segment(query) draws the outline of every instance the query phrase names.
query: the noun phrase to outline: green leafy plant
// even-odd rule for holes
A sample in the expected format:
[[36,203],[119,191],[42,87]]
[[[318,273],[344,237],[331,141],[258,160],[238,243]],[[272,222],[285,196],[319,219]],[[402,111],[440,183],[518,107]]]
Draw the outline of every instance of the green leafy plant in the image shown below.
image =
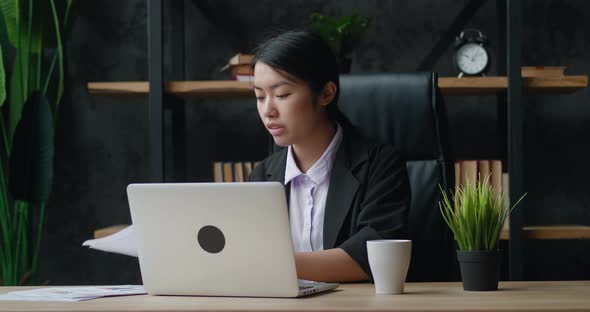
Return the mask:
[[[0,130],[2,143],[0,153],[0,285],[19,285],[30,283],[32,276],[37,273],[42,230],[45,217],[45,206],[50,193],[53,176],[54,144],[54,130],[60,103],[63,94],[64,72],[62,38],[63,31],[68,19],[73,0],[0,0],[0,70]],[[10,50],[11,59],[7,58],[6,50]],[[13,62],[3,62],[4,58]],[[6,80],[7,72],[11,78]]]
[[481,178],[475,185],[468,183],[463,187],[458,187],[451,199],[441,188],[443,195],[443,199],[439,204],[439,208],[446,223],[452,231],[460,249],[464,251],[491,251],[497,249],[500,236],[504,223],[509,214],[526,195],[525,193],[509,210],[504,204],[504,200],[501,193],[496,193],[490,184],[488,175],[482,182]]
[[369,26],[370,19],[356,14],[344,16],[338,18],[321,14],[316,12],[311,14],[309,22],[312,29],[321,35],[324,40],[329,44],[339,59],[341,65],[348,63],[348,67],[354,49],[359,42],[362,36],[367,30]]

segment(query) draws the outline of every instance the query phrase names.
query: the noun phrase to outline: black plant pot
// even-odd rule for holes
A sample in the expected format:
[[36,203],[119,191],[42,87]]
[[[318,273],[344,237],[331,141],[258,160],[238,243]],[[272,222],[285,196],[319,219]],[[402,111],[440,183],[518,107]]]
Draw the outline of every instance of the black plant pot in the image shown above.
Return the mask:
[[501,250],[489,251],[465,251],[457,250],[458,262],[459,260],[461,274],[463,285],[465,291],[490,291],[497,290],[500,272],[501,256],[502,255]]

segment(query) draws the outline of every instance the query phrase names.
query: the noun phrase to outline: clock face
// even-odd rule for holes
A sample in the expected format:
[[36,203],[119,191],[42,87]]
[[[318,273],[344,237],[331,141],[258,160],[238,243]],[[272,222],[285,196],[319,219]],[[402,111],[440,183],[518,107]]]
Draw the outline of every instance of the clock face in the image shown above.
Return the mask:
[[461,46],[457,51],[455,55],[457,67],[464,73],[469,75],[473,75],[478,74],[483,71],[486,67],[488,63],[488,55],[485,49],[480,45],[476,43],[468,43]]

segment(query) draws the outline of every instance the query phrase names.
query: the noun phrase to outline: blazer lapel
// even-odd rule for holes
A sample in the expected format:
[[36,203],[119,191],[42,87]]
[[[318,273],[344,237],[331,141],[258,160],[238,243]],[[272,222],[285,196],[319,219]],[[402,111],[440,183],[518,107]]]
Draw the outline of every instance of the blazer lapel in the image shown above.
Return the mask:
[[[335,158],[330,177],[330,184],[328,191],[325,208],[323,241],[325,250],[326,249],[335,247],[336,240],[351,206],[360,184],[352,172],[355,167],[367,159],[365,143],[363,139],[353,130],[343,125],[344,136]],[[284,184],[287,152],[286,148],[281,151],[276,160],[268,164],[266,170],[266,181],[277,181]],[[285,186],[287,206],[289,208],[290,196],[290,183]]]
[[[360,184],[356,178],[352,173],[350,163],[350,158],[354,158],[358,155],[352,155],[349,148],[350,138],[347,137],[348,133],[345,132],[345,136],[338,151],[333,165],[332,170],[325,208],[323,241],[325,249],[333,248],[336,242],[338,234],[349,211]],[[358,162],[353,159],[353,163]]]

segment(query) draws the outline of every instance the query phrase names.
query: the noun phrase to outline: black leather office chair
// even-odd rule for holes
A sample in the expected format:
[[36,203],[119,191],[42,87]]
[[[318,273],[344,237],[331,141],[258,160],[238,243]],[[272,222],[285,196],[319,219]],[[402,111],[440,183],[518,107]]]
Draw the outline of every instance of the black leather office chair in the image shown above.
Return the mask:
[[457,274],[454,245],[452,235],[441,216],[438,203],[441,198],[439,186],[448,191],[454,184],[454,175],[453,164],[449,156],[449,150],[446,113],[443,99],[437,86],[437,77],[435,73],[411,73],[409,74],[386,74],[341,76],[339,106],[344,115],[366,136],[381,142],[392,144],[401,152],[406,161],[411,188],[411,204],[409,216],[409,237],[413,242],[412,259],[408,275],[408,281],[441,281],[456,280]]

